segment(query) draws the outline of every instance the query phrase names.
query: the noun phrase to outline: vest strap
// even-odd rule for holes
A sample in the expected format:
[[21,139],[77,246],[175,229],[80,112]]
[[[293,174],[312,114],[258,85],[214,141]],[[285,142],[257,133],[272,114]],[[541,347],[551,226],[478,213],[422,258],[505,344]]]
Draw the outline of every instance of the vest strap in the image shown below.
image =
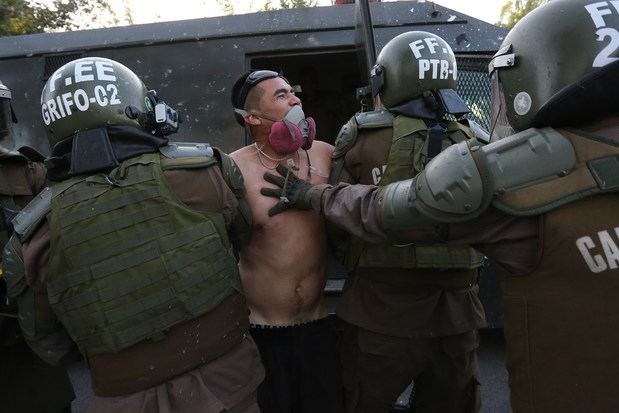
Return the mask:
[[589,168],[601,191],[606,192],[613,192],[619,190],[619,156],[611,156],[600,159],[590,161],[587,163]]

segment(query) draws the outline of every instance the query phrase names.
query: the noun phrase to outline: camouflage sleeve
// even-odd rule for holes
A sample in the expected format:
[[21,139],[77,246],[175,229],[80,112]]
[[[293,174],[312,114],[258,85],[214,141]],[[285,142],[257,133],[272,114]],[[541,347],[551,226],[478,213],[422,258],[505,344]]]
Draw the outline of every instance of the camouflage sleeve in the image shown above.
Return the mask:
[[237,251],[243,247],[249,241],[253,225],[253,219],[249,205],[246,199],[246,192],[243,175],[240,169],[234,160],[229,156],[216,148],[219,155],[221,169],[224,180],[228,187],[234,194],[238,204],[232,219],[229,225],[230,238],[234,246]]
[[47,231],[47,224],[44,224],[31,240],[23,246],[15,234],[8,242],[3,252],[3,259],[5,275],[9,296],[17,301],[19,323],[25,340],[35,353],[45,361],[49,363],[58,365],[72,362],[80,357],[77,347],[57,319],[50,306],[44,281],[46,274],[42,263],[47,263],[49,244],[49,239]]

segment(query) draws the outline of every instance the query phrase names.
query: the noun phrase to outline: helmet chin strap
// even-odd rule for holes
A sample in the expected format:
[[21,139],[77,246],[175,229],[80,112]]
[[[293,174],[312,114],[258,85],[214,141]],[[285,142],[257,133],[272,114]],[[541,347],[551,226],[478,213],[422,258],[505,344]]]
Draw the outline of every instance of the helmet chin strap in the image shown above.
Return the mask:
[[281,119],[277,120],[272,118],[265,115],[260,115],[254,112],[249,112],[242,109],[234,108],[234,112],[244,117],[248,115],[250,115],[261,119],[265,119],[270,121],[273,122],[277,122],[283,120],[285,117]]

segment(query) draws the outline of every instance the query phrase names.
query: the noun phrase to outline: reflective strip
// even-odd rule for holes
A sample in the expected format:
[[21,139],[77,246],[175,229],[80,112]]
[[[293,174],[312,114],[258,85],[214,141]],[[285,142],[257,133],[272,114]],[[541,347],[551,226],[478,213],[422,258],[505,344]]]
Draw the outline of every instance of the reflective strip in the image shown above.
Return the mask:
[[144,244],[154,241],[163,236],[169,235],[175,231],[175,227],[173,223],[166,223],[155,226],[151,226],[140,231],[129,233],[121,233],[122,238],[113,241],[94,250],[88,254],[78,255],[69,255],[69,258],[75,267],[81,267],[91,265],[131,250]]
[[128,194],[122,193],[114,198],[98,203],[93,206],[84,206],[71,213],[66,214],[63,218],[61,225],[63,228],[89,218],[93,218],[97,216],[111,211],[117,209],[149,199],[150,199],[160,196],[160,191],[158,187],[153,187]]
[[174,236],[158,241],[162,252],[167,252],[187,244],[210,236],[216,234],[216,229],[211,221],[205,223],[176,234]]
[[136,212],[124,215],[118,218],[113,219],[103,224],[89,226],[67,235],[62,238],[65,248],[69,248],[97,237],[105,235],[115,231],[156,218],[166,215],[169,209],[164,205],[158,205]]

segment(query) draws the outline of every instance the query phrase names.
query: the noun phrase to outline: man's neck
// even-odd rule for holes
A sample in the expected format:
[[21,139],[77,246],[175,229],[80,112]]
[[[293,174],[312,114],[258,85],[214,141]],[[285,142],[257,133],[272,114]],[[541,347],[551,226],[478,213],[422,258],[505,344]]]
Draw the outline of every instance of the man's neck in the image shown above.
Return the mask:
[[286,159],[291,158],[296,156],[296,152],[291,154],[283,154],[276,151],[268,142],[268,137],[263,139],[256,139],[254,144],[257,150],[264,156],[268,159],[273,160],[283,161]]
[[282,154],[276,151],[266,142],[255,141],[254,145],[256,149],[256,156],[258,160],[262,165],[264,167],[268,169],[274,169],[279,163],[287,167],[291,167],[297,171],[300,167],[301,159],[299,154],[299,150],[291,154]]

